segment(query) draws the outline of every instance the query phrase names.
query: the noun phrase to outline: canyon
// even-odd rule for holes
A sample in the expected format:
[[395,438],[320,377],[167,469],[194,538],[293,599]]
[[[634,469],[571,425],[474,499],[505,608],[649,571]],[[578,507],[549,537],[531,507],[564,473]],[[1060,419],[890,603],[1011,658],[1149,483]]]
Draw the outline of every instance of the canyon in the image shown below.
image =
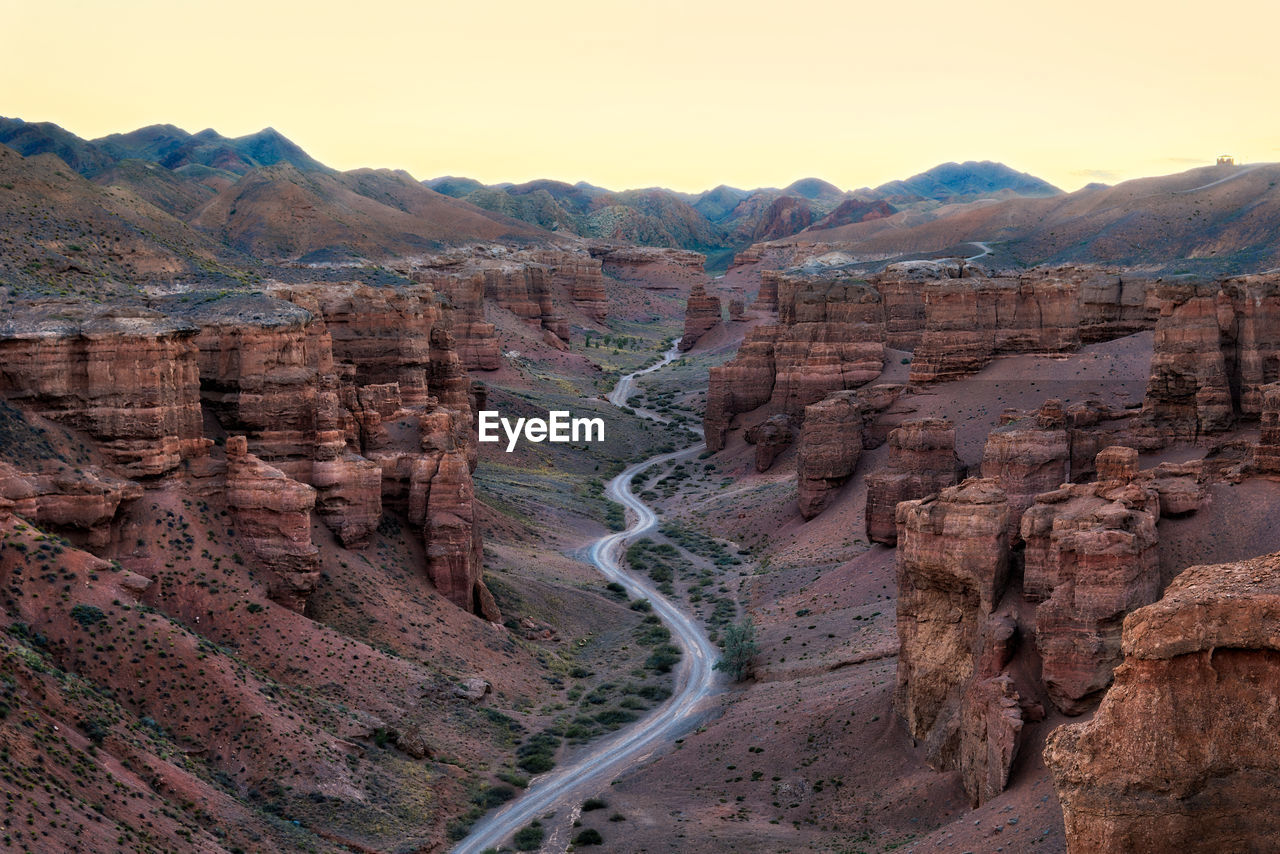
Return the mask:
[[[995,169],[957,168],[998,178],[992,199],[947,169],[851,195],[814,179],[779,190],[612,191],[555,182],[505,185],[326,167],[273,131],[236,139],[158,127],[87,142],[53,127],[1,122],[0,163],[6,252],[0,263],[0,731],[14,839],[27,846],[208,850],[481,850],[537,834],[546,849],[605,844],[680,850],[1264,850],[1273,834],[1276,531],[1270,520],[1280,495],[1280,280],[1253,242],[1213,269],[1173,252],[1162,268],[1062,220],[1097,189],[1071,194]],[[1097,250],[1075,255],[1025,223],[1040,215]],[[557,441],[543,415],[570,412],[593,430]],[[749,633],[751,653],[731,676],[711,668]],[[998,208],[1008,218],[1000,239],[970,229]],[[1253,172],[1204,176],[1253,193]],[[1155,181],[1151,208],[1178,208]],[[1137,227],[1090,211],[1101,230]]]

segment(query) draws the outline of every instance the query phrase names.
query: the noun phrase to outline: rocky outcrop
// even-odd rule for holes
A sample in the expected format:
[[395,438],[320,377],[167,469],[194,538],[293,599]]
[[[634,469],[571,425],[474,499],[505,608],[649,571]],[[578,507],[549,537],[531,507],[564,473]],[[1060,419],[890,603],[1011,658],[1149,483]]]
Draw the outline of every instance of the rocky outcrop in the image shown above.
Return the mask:
[[483,277],[478,275],[450,274],[446,271],[432,268],[412,272],[414,282],[428,283],[451,307],[451,327],[458,343],[459,355],[467,370],[493,371],[501,367],[501,353],[495,325],[486,319],[485,306],[485,283]]
[[961,475],[961,464],[955,452],[955,427],[950,421],[943,419],[923,419],[904,423],[889,433],[890,457],[885,468],[867,475],[866,531],[869,540],[892,546],[897,543],[898,529],[895,515],[898,504],[904,501],[924,498],[958,482]]
[[323,378],[333,384],[333,360],[330,336],[312,313],[288,301],[264,296],[250,296],[210,301],[191,312],[192,320],[201,326],[195,341],[199,351],[200,394],[205,404],[227,431],[246,435],[253,454],[298,480],[309,480],[316,449],[316,408]]
[[998,354],[1028,352],[1064,352],[1078,348],[1080,341],[1079,285],[1069,279],[1033,272],[1014,278],[991,278],[981,275],[932,279],[924,283],[925,326],[911,366],[910,378],[914,384],[951,380],[978,371]]
[[1042,679],[1054,704],[1068,714],[1078,714],[1091,706],[1110,682],[1114,668],[1120,663],[1120,629],[1126,614],[1157,599],[1161,588],[1156,526],[1160,510],[1160,495],[1149,478],[1138,480],[1137,453],[1132,448],[1111,447],[1098,454],[1098,483],[1071,485],[1038,496],[1022,518],[1021,534],[1026,542],[1024,557],[1024,596],[1040,603],[1036,610],[1036,641],[1042,660]]
[[64,464],[43,465],[36,471],[28,471],[0,460],[0,497],[8,501],[11,512],[47,530],[67,533],[85,541],[90,548],[105,546],[110,540],[110,525],[122,503],[140,498],[144,490],[140,484],[117,476],[96,466],[72,466]]
[[806,407],[797,456],[797,499],[800,512],[805,519],[813,518],[825,509],[833,495],[854,472],[863,448],[863,418],[857,391],[842,391],[833,394],[819,402]]
[[[777,270],[763,270],[760,274],[760,285],[756,297],[751,306],[753,310],[772,313],[776,313],[778,309],[778,283],[784,273]],[[738,259],[742,258],[745,253],[740,253],[735,259],[735,264],[739,263]]]
[[1155,324],[1157,316],[1156,306],[1147,298],[1149,288],[1156,284],[1153,280],[1133,273],[1087,267],[1077,268],[1059,268],[1055,274],[1073,278],[1078,283],[1080,298],[1081,342],[1085,344],[1116,339],[1150,328]]
[[1144,426],[1156,445],[1172,440],[1188,439],[1228,429],[1234,421],[1232,398],[1219,318],[1219,289],[1215,285],[1162,284],[1152,291],[1160,307],[1160,318],[1156,326],[1150,378],[1143,407]]
[[[897,579],[898,586],[897,625],[900,643],[894,706],[911,737],[925,744],[927,761],[938,770],[958,767],[964,699],[970,693],[970,714],[1002,742],[1001,726],[987,709],[993,704],[1002,710],[1007,691],[999,686],[969,686],[971,678],[980,671],[974,651],[983,647],[984,632],[1003,594],[1009,573],[1008,530],[1009,506],[998,484],[991,480],[971,479],[929,498],[902,502],[896,509],[898,532]],[[990,740],[975,734],[974,743],[965,752],[976,779],[985,778],[991,762],[977,760],[976,743]]]
[[290,478],[248,452],[248,442],[245,436],[232,436],[227,439],[226,501],[235,523],[237,534],[258,561],[274,575],[269,591],[272,598],[295,611],[303,612],[307,597],[314,589],[319,579],[319,553],[311,540],[311,512],[315,506],[316,494],[313,488]]
[[151,478],[174,471],[183,460],[205,454],[208,445],[202,433],[194,325],[144,309],[117,309],[93,312],[82,307],[61,306],[56,313],[0,324],[0,394],[46,417],[88,433],[118,470],[128,478]]
[[1280,650],[1280,555],[1271,555],[1239,563],[1192,567],[1181,573],[1159,601],[1134,612],[1124,621],[1123,664],[1116,670],[1115,681],[1091,722],[1062,727],[1051,734],[1044,753],[1064,810],[1068,851],[1203,852],[1272,850],[1280,833],[1280,815],[1275,808],[1280,786]]
[[871,280],[883,298],[886,320],[887,346],[894,349],[915,350],[920,343],[925,325],[925,295],[926,284],[933,281],[973,275],[976,269],[960,262],[946,261],[912,261],[891,264]]
[[1280,379],[1280,276],[1273,274],[1230,279],[1215,285],[1182,283],[1161,284],[1152,288],[1152,297],[1160,309],[1160,318],[1156,328],[1151,373],[1143,408],[1143,434],[1151,446],[1159,446],[1170,440],[1192,440],[1229,429],[1237,417],[1254,418],[1263,413],[1265,386]]
[[721,302],[718,296],[708,295],[702,282],[696,282],[691,289],[686,305],[683,336],[678,345],[680,351],[689,351],[701,336],[721,322]]
[[687,250],[602,243],[594,243],[589,246],[590,255],[601,260],[604,276],[650,290],[684,290],[690,288],[694,282],[705,282],[705,255]]
[[972,806],[976,807],[1000,794],[1007,786],[1012,765],[1018,754],[1021,734],[1025,721],[1022,699],[1015,685],[1015,680],[1006,671],[993,676],[980,676],[971,680],[962,697],[959,724],[959,742],[956,766]]
[[1004,490],[1010,504],[1011,543],[1020,539],[1019,525],[1023,512],[1033,504],[1037,495],[1055,489],[1068,480],[1070,451],[1065,414],[1060,401],[1050,400],[1033,416],[1021,418],[1002,425],[989,433],[981,465],[982,477],[995,479]]
[[884,365],[884,320],[878,292],[864,281],[842,277],[817,277],[787,276],[779,280],[779,323],[752,329],[733,361],[711,369],[704,426],[709,450],[721,449],[734,416],[767,405],[767,414],[783,413],[802,421],[805,407],[826,397],[830,392],[856,388],[877,378]]
[[741,321],[745,319],[746,313],[745,301],[741,299],[730,299],[728,306],[728,310],[730,321]]
[[485,299],[510,311],[518,317],[549,332],[561,341],[567,343],[569,336],[568,321],[555,305],[551,292],[552,275],[549,269],[541,265],[508,263],[484,267],[479,274],[483,277]]
[[1268,474],[1280,474],[1280,383],[1273,383],[1262,387],[1262,400],[1261,427],[1258,447],[1255,452],[1255,465],[1259,471]]
[[388,457],[383,465],[407,474],[407,509],[409,522],[422,528],[427,554],[427,572],[437,590],[457,605],[494,621],[501,620],[496,604],[484,584],[482,574],[482,541],[475,517],[475,498],[467,447],[462,440],[469,432],[459,424],[460,416],[453,410],[440,409],[421,416],[418,424],[422,454]]
[[363,547],[377,530],[387,504],[408,514],[426,546],[425,573],[441,593],[460,606],[494,619],[498,612],[482,581],[481,550],[471,473],[476,463],[472,402],[475,391],[429,287],[396,289],[343,285],[278,288],[279,300],[263,296],[225,301],[192,314],[200,323],[200,363],[206,403],[225,429],[244,432],[249,458],[314,488],[311,507],[346,547]]
[[758,472],[766,472],[772,465],[774,460],[794,441],[795,436],[790,415],[778,414],[745,431],[744,437],[747,443],[756,446],[755,467]]
[[573,304],[587,317],[597,322],[603,322],[607,317],[608,304],[605,290],[601,260],[584,253],[556,250],[539,250],[526,253],[534,262],[547,266],[553,274],[553,287],[562,288]]

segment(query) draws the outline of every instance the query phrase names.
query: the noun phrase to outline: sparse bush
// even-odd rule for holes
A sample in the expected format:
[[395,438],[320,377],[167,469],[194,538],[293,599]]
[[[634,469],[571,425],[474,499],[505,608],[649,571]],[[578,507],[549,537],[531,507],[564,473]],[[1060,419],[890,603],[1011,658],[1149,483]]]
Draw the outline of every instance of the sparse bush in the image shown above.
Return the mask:
[[581,846],[598,845],[603,844],[603,838],[599,831],[592,828],[586,828],[576,835],[573,839],[574,846]]
[[79,604],[72,607],[71,612],[71,617],[82,626],[87,627],[94,625],[105,620],[106,616],[102,610],[96,606]]
[[753,661],[759,651],[754,623],[748,616],[741,622],[728,626],[724,633],[724,654],[713,667],[729,674],[734,681],[741,681],[749,675]]
[[533,851],[538,849],[543,842],[544,832],[540,825],[536,822],[516,832],[513,838],[513,843],[517,851]]

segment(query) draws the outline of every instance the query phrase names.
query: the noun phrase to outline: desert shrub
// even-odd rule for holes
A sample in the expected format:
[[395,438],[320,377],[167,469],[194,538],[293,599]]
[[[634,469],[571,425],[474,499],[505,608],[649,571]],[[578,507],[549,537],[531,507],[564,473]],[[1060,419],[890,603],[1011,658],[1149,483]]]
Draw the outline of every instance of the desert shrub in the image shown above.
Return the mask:
[[105,620],[106,616],[102,610],[95,606],[83,604],[78,604],[73,606],[70,613],[72,618],[82,626],[87,627],[94,625]]
[[543,842],[544,832],[540,824],[534,823],[516,832],[512,840],[517,851],[533,851],[538,849]]
[[729,674],[734,681],[742,681],[751,671],[751,665],[759,651],[754,623],[748,616],[741,622],[728,626],[724,633],[724,653],[714,667]]

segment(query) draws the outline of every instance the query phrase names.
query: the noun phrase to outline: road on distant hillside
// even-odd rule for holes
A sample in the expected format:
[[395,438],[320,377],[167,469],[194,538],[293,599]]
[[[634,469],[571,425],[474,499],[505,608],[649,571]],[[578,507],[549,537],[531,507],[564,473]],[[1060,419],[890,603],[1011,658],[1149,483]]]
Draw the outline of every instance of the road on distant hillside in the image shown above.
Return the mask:
[[982,250],[980,253],[966,258],[965,261],[974,261],[986,256],[992,254],[992,250],[987,243],[979,241],[973,241],[969,244]]
[[[618,562],[626,543],[657,528],[658,515],[632,493],[632,478],[649,467],[701,454],[706,445],[699,443],[687,449],[659,455],[630,466],[606,485],[606,496],[624,505],[635,516],[626,530],[601,537],[590,546],[588,557],[607,579],[623,584],[630,596],[648,598],[654,610],[672,632],[672,640],[683,651],[673,696],[645,718],[592,746],[572,763],[534,780],[526,794],[475,825],[471,833],[454,848],[454,854],[479,854],[488,848],[497,847],[518,830],[539,817],[598,792],[622,771],[644,760],[657,748],[670,743],[689,729],[704,700],[717,691],[719,680],[712,668],[719,655],[699,623],[658,592],[649,582],[625,571]],[[616,406],[624,406],[635,388],[635,377],[658,370],[680,355],[673,346],[657,364],[622,377],[607,399]]]

